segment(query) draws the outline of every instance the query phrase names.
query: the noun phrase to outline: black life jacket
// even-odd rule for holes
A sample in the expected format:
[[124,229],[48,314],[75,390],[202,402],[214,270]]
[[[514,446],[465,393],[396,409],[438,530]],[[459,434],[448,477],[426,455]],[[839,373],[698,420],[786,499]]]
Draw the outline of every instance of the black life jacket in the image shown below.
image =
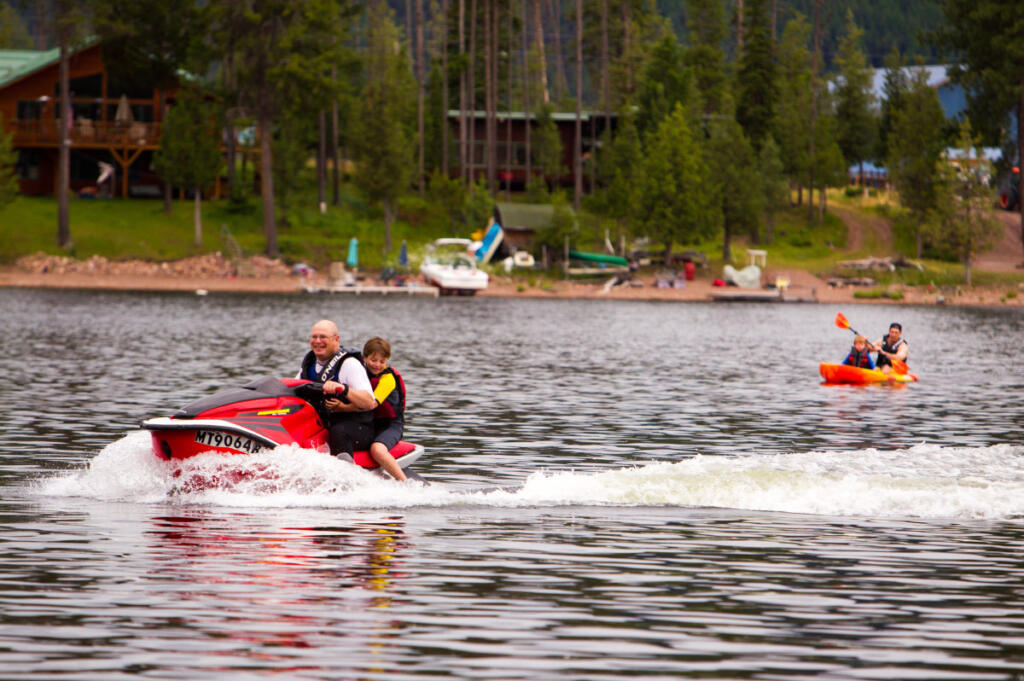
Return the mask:
[[[907,342],[901,337],[894,345],[890,346],[888,338],[888,335],[883,337],[883,341],[881,347],[882,350],[891,354],[895,354],[901,345]],[[892,364],[891,360],[884,354],[880,352],[876,360],[876,366],[880,368],[884,366]]]
[[[341,347],[337,353],[330,359],[318,373],[315,366],[316,360],[315,354],[310,350],[302,360],[300,378],[321,383],[332,380],[337,382],[341,366],[348,358],[353,357],[363,364],[361,352]],[[353,421],[369,423],[373,420],[373,411],[353,412],[331,412],[327,410],[324,401],[329,396],[325,396],[314,406],[327,423],[342,421]],[[347,399],[337,396],[340,400],[347,401]]]
[[370,375],[369,377],[372,388],[376,389],[382,377],[390,372],[394,377],[396,386],[385,399],[373,412],[375,419],[404,419],[406,396],[406,391],[403,379],[398,371],[389,366],[376,376]]
[[867,348],[862,352],[858,352],[854,347],[848,355],[843,364],[865,369],[872,369],[872,363],[870,353]]

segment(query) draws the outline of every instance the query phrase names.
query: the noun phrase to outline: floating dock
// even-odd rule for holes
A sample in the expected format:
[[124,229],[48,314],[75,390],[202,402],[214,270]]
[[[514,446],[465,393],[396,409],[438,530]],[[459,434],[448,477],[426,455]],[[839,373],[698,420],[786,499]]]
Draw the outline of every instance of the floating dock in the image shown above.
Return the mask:
[[373,286],[351,285],[329,285],[323,286],[307,285],[302,288],[308,293],[348,294],[353,295],[400,295],[411,296],[418,295],[434,297],[439,297],[439,289],[432,286],[415,285],[403,286]]
[[796,292],[791,290],[775,289],[756,289],[727,288],[712,291],[708,294],[712,300],[724,302],[817,302],[816,290],[812,289],[806,292]]

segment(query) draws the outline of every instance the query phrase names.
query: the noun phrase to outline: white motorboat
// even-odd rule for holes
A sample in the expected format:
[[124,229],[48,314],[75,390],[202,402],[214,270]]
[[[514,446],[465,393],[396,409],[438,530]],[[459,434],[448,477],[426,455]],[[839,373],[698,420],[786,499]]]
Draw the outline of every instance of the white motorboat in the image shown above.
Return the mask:
[[440,238],[430,244],[420,268],[421,273],[427,283],[438,288],[441,294],[473,295],[478,291],[487,288],[489,280],[488,274],[478,269],[475,259],[468,250],[473,244],[472,240],[461,238]]

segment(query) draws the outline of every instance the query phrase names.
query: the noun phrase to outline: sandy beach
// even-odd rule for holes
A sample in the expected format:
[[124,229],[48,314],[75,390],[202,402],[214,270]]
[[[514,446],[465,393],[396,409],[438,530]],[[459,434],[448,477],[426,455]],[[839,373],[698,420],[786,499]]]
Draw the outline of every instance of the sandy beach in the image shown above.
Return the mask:
[[[140,291],[190,291],[256,293],[290,293],[308,295],[307,290],[327,287],[328,281],[321,275],[303,276],[289,274],[284,267],[255,276],[183,273],[166,268],[144,273],[125,271],[81,271],[75,267],[63,271],[34,271],[15,266],[0,267],[0,287]],[[689,302],[713,300],[717,292],[740,293],[743,289],[714,287],[712,273],[698,272],[694,280],[668,287],[660,286],[654,273],[639,272],[629,281],[615,285],[609,285],[610,278],[599,278],[591,281],[538,279],[531,285],[522,279],[499,274],[493,275],[488,289],[477,295],[484,297],[503,297],[661,301]],[[1018,286],[1016,291],[1011,287],[946,287],[929,290],[925,287],[889,287],[902,292],[902,300],[857,298],[854,293],[871,287],[834,286],[806,271],[797,269],[770,270],[766,271],[766,280],[774,281],[776,276],[786,278],[790,282],[780,301],[838,303],[923,304],[1009,306],[1024,306],[1024,287]],[[367,274],[361,283],[368,286],[379,284],[372,274]]]
[[[289,293],[309,295],[308,290],[330,288],[324,271],[301,277],[281,261],[256,254],[236,264],[217,252],[173,262],[115,261],[98,256],[83,260],[39,253],[21,258],[13,265],[0,267],[0,287],[159,291],[187,291],[261,293]],[[716,300],[716,296],[741,294],[745,289],[712,286],[721,273],[698,267],[694,280],[659,284],[659,277],[654,269],[643,269],[625,282],[615,284],[610,276],[587,280],[555,278],[492,273],[488,288],[478,295],[485,297],[635,300],[691,302]],[[902,294],[901,299],[856,297],[856,291],[869,292],[878,286],[834,285],[800,268],[772,268],[769,262],[762,275],[763,283],[787,280],[788,286],[780,297],[765,297],[766,302],[870,303],[891,305],[918,304],[1024,307],[1024,283],[995,286],[887,286],[885,290]],[[975,259],[973,272],[1024,272],[1024,248],[1021,241],[1021,217],[1017,214],[994,210],[993,214],[1004,227],[993,248]],[[893,237],[888,223],[840,206],[832,207],[848,228],[847,251],[854,252],[862,246],[866,234],[871,234],[883,244],[883,249],[892,252]],[[363,272],[359,283],[365,286],[380,286],[376,272]],[[755,289],[757,295],[771,296],[771,290]],[[417,275],[409,280],[423,284]]]

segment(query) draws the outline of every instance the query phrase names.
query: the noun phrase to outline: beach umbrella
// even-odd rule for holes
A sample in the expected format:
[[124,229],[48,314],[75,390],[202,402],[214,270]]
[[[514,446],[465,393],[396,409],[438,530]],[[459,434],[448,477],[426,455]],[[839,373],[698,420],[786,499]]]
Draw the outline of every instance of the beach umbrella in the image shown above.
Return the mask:
[[122,94],[117,107],[115,115],[115,123],[128,124],[133,122],[133,118],[126,94]]
[[399,266],[404,267],[408,267],[409,264],[407,244],[404,239],[400,248],[400,252],[398,258],[398,262]]
[[350,241],[347,262],[347,266],[354,268],[358,266],[358,238],[352,237]]

